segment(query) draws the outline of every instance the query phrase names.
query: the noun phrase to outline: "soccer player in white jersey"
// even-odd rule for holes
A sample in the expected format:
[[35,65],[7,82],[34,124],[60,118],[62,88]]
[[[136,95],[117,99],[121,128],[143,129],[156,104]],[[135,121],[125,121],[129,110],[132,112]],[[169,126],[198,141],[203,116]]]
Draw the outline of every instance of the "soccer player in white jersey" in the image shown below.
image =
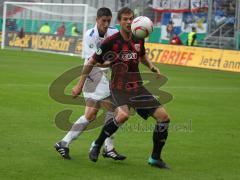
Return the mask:
[[[84,131],[91,121],[95,120],[99,109],[102,104],[108,111],[106,116],[105,121],[109,119],[109,116],[113,116],[114,109],[113,108],[110,99],[109,81],[103,74],[104,69],[99,67],[94,67],[93,71],[89,75],[87,80],[84,85],[83,93],[86,103],[85,114],[80,117],[74,124],[70,130],[63,139],[59,142],[55,144],[55,148],[60,154],[63,158],[67,159],[71,159],[69,152],[69,146],[71,142],[75,139]],[[83,41],[85,64],[86,64],[88,60],[96,51],[99,47],[102,41],[106,38],[118,32],[118,30],[109,26],[112,18],[112,14],[110,8],[101,7],[103,8],[98,9],[97,14],[96,23],[95,27],[87,31]],[[112,141],[112,137],[108,137],[105,142],[105,146],[102,156],[111,158],[115,160],[124,160],[126,157],[117,153],[115,149]]]

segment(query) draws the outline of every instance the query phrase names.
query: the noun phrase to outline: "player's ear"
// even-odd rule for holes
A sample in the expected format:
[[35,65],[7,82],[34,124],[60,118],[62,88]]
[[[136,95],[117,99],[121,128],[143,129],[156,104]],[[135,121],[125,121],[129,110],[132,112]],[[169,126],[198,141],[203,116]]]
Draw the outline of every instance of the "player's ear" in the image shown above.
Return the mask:
[[121,17],[120,15],[120,18],[118,15],[117,20],[117,21],[120,25]]

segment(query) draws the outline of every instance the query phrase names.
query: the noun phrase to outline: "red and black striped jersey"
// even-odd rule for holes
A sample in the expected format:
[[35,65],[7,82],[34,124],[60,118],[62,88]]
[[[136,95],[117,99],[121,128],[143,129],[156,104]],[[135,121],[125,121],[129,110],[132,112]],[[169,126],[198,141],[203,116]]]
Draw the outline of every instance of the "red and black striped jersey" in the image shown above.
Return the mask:
[[117,88],[118,89],[127,89],[130,83],[135,85],[135,84],[142,81],[139,72],[138,64],[139,66],[140,57],[144,56],[145,54],[144,39],[139,39],[133,36],[132,37],[129,41],[125,41],[122,36],[120,32],[117,33],[109,37],[104,41],[96,52],[93,56],[94,59],[98,62],[102,64],[106,61],[110,61],[111,63],[112,72],[111,83],[111,88],[113,89]]

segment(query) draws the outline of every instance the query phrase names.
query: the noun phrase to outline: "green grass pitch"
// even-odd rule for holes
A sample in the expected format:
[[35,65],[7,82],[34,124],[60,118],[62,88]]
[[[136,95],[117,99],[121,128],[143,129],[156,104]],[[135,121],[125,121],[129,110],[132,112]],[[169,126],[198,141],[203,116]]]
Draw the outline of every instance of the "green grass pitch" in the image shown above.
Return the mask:
[[240,165],[240,147],[239,143],[240,131],[239,111],[240,107],[240,74],[236,73],[216,71],[201,69],[162,65],[159,66],[163,74],[168,77],[168,82],[161,88],[175,97],[166,107],[171,116],[171,124],[169,136],[163,155],[164,159],[171,167],[170,171],[162,170],[150,167],[147,162],[152,146],[152,134],[149,129],[153,123],[152,119],[145,121],[138,116],[132,116],[124,127],[118,131],[115,137],[115,144],[118,151],[127,155],[127,159],[121,163],[100,157],[97,163],[91,162],[88,158],[88,152],[90,144],[96,137],[100,130],[99,128],[82,134],[79,139],[71,143],[71,155],[74,159],[70,161],[62,160],[53,147],[55,143],[64,136],[65,132],[57,128],[54,122],[55,115],[60,111],[68,108],[73,109],[72,122],[83,113],[84,106],[61,104],[49,98],[48,89],[53,80],[67,70],[82,64],[82,60],[77,57],[41,53],[0,50],[0,117],[1,122],[0,129],[0,180],[13,179],[28,180],[49,179],[53,180],[70,179],[149,179],[188,180],[235,180],[240,179],[240,174],[238,169]]

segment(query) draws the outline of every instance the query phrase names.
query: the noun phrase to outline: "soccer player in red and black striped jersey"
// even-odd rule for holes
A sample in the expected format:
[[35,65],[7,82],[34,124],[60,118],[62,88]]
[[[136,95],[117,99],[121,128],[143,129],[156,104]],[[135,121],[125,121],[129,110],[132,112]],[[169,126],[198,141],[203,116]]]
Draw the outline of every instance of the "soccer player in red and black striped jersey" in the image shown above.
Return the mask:
[[103,145],[105,139],[115,133],[121,124],[127,121],[129,117],[129,109],[134,108],[145,120],[151,115],[156,121],[155,128],[153,134],[153,150],[148,162],[150,165],[162,168],[168,168],[168,167],[161,157],[161,152],[168,136],[168,125],[170,121],[167,113],[163,106],[159,102],[142,84],[142,80],[140,75],[138,66],[140,62],[147,66],[152,72],[156,73],[157,77],[161,76],[159,69],[152,64],[145,53],[144,40],[134,37],[131,31],[131,24],[134,18],[134,14],[132,10],[126,7],[124,7],[118,11],[118,20],[121,27],[120,32],[113,35],[106,39],[94,55],[89,59],[88,63],[84,66],[82,74],[78,84],[73,89],[72,94],[74,98],[81,92],[87,76],[91,71],[93,67],[98,63],[106,66],[109,65],[112,69],[112,74],[110,88],[116,114],[115,117],[110,120],[104,126],[98,138],[93,142],[89,154],[89,158],[96,163],[102,145]]

